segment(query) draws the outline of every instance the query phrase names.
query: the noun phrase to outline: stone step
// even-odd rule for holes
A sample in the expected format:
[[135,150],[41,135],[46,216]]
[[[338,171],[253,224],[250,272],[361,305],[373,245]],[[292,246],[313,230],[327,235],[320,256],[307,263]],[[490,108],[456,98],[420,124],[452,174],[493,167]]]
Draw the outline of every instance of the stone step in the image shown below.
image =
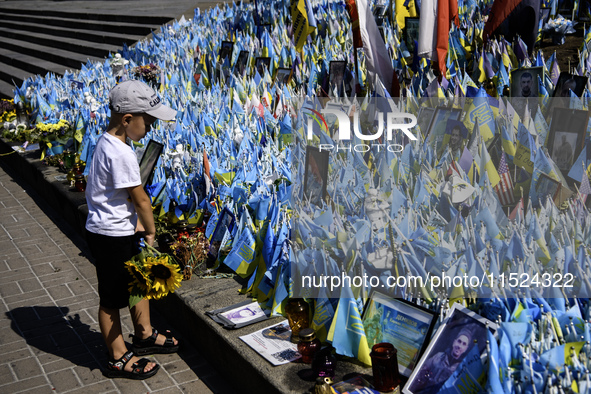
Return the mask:
[[73,29],[66,26],[55,27],[42,24],[23,22],[19,22],[8,20],[0,20],[0,27],[15,30],[23,30],[29,32],[40,33],[58,37],[69,37],[84,41],[102,43],[119,46],[121,46],[125,43],[130,45],[144,38],[144,35],[124,34],[120,34],[103,31]]
[[19,68],[14,67],[10,65],[0,61],[0,80],[4,81],[11,84],[16,84],[17,86],[21,86],[24,80],[31,76],[35,75],[25,71]]
[[0,80],[0,98],[6,99],[10,99],[14,98],[14,94],[13,90],[15,86],[7,82]]
[[25,31],[16,31],[6,28],[0,28],[0,36],[6,38],[10,38],[28,42],[53,48],[61,49],[82,54],[101,57],[108,57],[110,53],[116,53],[121,47],[108,44],[92,43],[87,41],[83,41],[72,38],[61,37],[57,39],[51,35],[38,33],[32,33]]
[[33,15],[27,14],[14,14],[0,11],[0,20],[10,20],[14,22],[19,22],[34,23],[42,25],[57,26],[61,27],[66,26],[73,29],[103,31],[114,33],[140,35],[144,36],[149,34],[153,31],[159,29],[161,25],[157,24],[139,24],[122,22],[97,21],[78,19],[72,19],[54,16]]
[[45,60],[43,60],[21,53],[2,48],[0,48],[0,62],[4,63],[23,70],[32,74],[37,74],[44,75],[48,72],[51,72],[57,75],[63,75],[66,68],[62,65]]
[[128,24],[151,25],[161,25],[166,23],[172,19],[172,17],[164,16],[128,14],[117,14],[112,12],[106,11],[102,13],[96,11],[101,10],[94,10],[95,12],[86,12],[82,11],[74,12],[67,12],[57,9],[34,9],[12,8],[4,6],[0,8],[0,13],[29,16],[35,16],[58,17],[64,19],[94,21],[117,22],[122,22]]
[[2,47],[12,51],[17,52],[65,66],[67,68],[80,69],[82,64],[87,62],[88,60],[102,62],[104,58],[82,54],[70,51],[54,48],[48,48],[44,45],[40,45],[20,40],[9,38],[2,38]]

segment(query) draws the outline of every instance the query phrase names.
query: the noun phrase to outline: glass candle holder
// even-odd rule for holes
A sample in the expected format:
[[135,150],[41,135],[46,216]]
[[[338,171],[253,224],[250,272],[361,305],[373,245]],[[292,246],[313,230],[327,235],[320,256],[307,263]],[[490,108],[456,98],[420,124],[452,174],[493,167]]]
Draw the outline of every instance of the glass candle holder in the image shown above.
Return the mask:
[[336,358],[333,353],[333,348],[330,346],[324,348],[317,352],[312,363],[312,368],[317,377],[328,377],[332,379],[335,376],[336,364],[337,363]]
[[72,170],[75,160],[75,156],[74,152],[70,151],[64,151],[63,156],[64,168],[69,171],[71,168]]
[[311,328],[305,328],[301,329],[298,335],[299,339],[297,346],[298,351],[302,357],[302,362],[308,364],[312,363],[316,354],[321,348],[321,342],[317,339],[315,335],[315,331]]
[[86,188],[86,181],[83,175],[80,174],[75,176],[75,184],[74,184],[76,191],[80,192],[84,192]]
[[389,392],[395,389],[399,383],[399,374],[397,356],[397,351],[391,343],[378,343],[373,346],[370,355],[372,363],[372,369],[375,389],[382,392]]
[[308,328],[310,323],[310,316],[309,318],[310,309],[309,305],[304,299],[300,298],[291,298],[287,303],[285,310],[289,325],[292,332],[291,342],[298,343],[298,336],[300,331],[305,328]]

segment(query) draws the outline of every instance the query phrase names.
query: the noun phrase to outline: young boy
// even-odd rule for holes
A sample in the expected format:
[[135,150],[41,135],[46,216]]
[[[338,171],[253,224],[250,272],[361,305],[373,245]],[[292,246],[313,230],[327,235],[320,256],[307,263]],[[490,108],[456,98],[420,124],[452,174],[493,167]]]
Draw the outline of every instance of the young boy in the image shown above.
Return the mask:
[[114,87],[109,94],[111,114],[108,130],[98,140],[90,167],[86,191],[86,196],[89,213],[86,224],[88,245],[95,259],[100,300],[99,313],[99,325],[110,356],[107,368],[102,372],[109,378],[145,379],[156,374],[160,366],[144,358],[140,360],[135,354],[171,353],[178,351],[178,343],[168,331],[163,335],[152,328],[148,300],[144,299],[130,309],[135,332],[132,351],[128,351],[123,338],[120,317],[120,309],[128,306],[129,295],[128,288],[132,278],[124,263],[137,254],[136,239],[136,228],[150,246],[154,243],[155,227],[150,200],[143,188],[136,156],[126,140],[138,141],[143,138],[157,119],[170,121],[176,117],[176,111],[162,104],[154,91],[141,81],[129,80]]

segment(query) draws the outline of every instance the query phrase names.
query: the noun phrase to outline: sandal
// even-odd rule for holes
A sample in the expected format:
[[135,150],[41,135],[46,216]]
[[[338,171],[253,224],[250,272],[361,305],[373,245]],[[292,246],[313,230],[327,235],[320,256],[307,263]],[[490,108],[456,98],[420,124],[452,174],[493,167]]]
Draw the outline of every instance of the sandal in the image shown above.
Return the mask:
[[166,337],[164,344],[160,345],[155,344],[159,333],[154,327],[151,336],[145,339],[140,339],[130,333],[130,337],[133,339],[132,344],[132,348],[135,353],[139,355],[158,354],[166,354],[178,352],[179,347],[178,342],[175,346],[172,333],[168,330],[161,334]]
[[154,368],[149,371],[145,371],[145,368],[150,361],[149,359],[143,358],[133,364],[132,365],[132,371],[125,371],[124,368],[135,355],[133,351],[128,351],[124,356],[117,360],[109,360],[107,366],[106,370],[103,371],[103,375],[108,378],[124,378],[136,380],[142,380],[153,376],[158,372],[160,365],[156,364]]

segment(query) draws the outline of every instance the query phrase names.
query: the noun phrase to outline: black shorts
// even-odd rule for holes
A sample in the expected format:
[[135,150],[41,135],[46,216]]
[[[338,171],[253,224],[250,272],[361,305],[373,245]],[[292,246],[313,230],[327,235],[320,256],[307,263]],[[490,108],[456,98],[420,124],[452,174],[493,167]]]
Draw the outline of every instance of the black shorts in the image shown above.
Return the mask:
[[95,260],[95,264],[98,282],[98,289],[100,300],[100,306],[112,309],[120,309],[129,306],[129,291],[130,283],[133,279],[124,263],[128,261],[139,252],[137,246],[135,235],[118,237],[106,236],[86,231],[87,241],[91,252]]

